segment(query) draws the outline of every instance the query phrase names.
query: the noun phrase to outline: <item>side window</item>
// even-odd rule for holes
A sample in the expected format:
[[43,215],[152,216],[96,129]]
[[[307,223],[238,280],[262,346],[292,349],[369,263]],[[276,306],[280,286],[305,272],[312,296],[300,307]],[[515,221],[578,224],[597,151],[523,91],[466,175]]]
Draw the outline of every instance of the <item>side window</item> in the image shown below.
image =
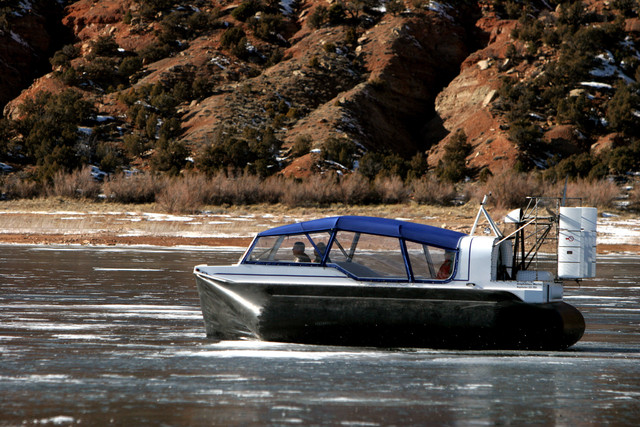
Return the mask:
[[247,259],[252,262],[261,262],[306,263],[319,262],[322,258],[318,251],[323,255],[326,248],[326,244],[329,240],[330,234],[326,232],[324,233],[317,233],[307,236],[306,234],[294,235],[268,236],[258,238],[254,245],[252,250]]
[[332,263],[337,265],[359,278],[371,278],[404,280],[408,278],[400,245],[400,240],[396,238],[341,231],[336,234],[329,256]]
[[327,249],[327,245],[332,234],[328,232],[322,232],[320,233],[313,233],[309,235],[313,245],[310,245],[309,250],[309,255],[313,263],[320,263]]
[[285,262],[310,263],[311,261],[311,255],[313,248],[305,234],[301,235],[293,235],[281,236],[282,241],[275,255],[275,261]]
[[445,280],[451,277],[453,273],[455,262],[455,251],[446,250],[416,242],[405,241],[413,274],[416,280]]
[[340,231],[336,233],[334,241],[330,250],[329,257],[332,263],[337,263],[350,262],[352,255],[352,244],[354,241],[357,243],[356,239],[355,241],[356,233],[350,232]]

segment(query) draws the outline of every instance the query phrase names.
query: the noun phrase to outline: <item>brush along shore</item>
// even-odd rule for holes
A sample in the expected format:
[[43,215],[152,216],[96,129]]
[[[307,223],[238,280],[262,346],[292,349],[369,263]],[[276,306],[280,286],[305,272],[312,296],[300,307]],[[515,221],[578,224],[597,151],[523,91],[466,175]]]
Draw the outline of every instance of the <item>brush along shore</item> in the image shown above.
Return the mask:
[[[190,246],[246,246],[258,231],[290,223],[338,215],[362,215],[394,218],[446,228],[467,233],[471,230],[478,208],[476,202],[454,207],[429,206],[412,203],[385,205],[357,206],[332,205],[327,207],[303,208],[292,208],[284,205],[208,206],[198,213],[185,215],[165,213],[159,204],[120,204],[82,201],[57,197],[0,202],[0,243],[27,244],[127,245]],[[602,212],[599,220],[598,253],[627,252],[640,253],[640,221],[624,212]],[[489,208],[490,213],[499,224],[506,213],[504,209]]]

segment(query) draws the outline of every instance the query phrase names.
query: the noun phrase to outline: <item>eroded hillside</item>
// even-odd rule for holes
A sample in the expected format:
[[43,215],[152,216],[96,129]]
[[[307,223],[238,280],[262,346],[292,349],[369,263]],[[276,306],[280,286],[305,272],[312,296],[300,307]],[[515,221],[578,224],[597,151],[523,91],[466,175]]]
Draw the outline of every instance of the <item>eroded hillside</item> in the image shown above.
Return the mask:
[[[427,169],[442,170],[451,159],[451,141],[465,142],[462,176],[517,169],[562,167],[577,174],[618,172],[636,167],[638,103],[636,72],[640,57],[635,47],[639,24],[635,3],[570,2],[471,2],[395,1],[385,2],[307,0],[302,2],[220,1],[79,0],[66,2],[61,22],[74,37],[50,57],[51,71],[38,78],[4,108],[2,161],[42,179],[61,169],[72,169],[88,162],[110,172],[134,167],[175,174],[188,167],[208,172],[233,168],[265,176],[277,172],[299,177],[333,168],[345,172],[358,167],[370,178],[380,171],[420,174]],[[15,81],[1,92],[10,98],[21,83]]]

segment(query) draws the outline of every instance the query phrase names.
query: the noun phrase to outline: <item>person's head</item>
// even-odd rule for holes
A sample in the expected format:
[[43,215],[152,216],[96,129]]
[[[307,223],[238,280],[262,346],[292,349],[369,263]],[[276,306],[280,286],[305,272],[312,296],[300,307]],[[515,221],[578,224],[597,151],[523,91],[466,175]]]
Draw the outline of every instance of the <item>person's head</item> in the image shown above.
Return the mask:
[[322,258],[326,250],[326,244],[323,242],[318,242],[316,245],[316,250],[314,251],[316,259],[318,263]]
[[305,247],[304,243],[299,241],[294,243],[292,250],[294,254],[299,254],[304,253]]

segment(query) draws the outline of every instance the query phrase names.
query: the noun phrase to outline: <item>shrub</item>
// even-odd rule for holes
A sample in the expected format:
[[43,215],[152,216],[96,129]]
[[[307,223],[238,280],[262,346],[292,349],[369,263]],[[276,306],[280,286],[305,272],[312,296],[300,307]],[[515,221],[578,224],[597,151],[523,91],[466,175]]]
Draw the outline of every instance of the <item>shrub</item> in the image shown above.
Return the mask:
[[633,189],[629,192],[629,197],[628,201],[629,203],[628,208],[634,211],[640,211],[640,184],[639,186],[637,182]]
[[281,15],[277,14],[262,14],[261,18],[252,21],[252,25],[254,29],[254,34],[262,40],[276,42],[280,41],[277,35],[284,30],[284,24]]
[[154,175],[144,174],[136,174],[129,176],[122,174],[112,175],[103,185],[103,192],[106,196],[108,200],[120,203],[153,203],[156,199],[156,194],[159,194],[166,184],[165,180]]
[[282,196],[282,202],[286,205],[291,207],[310,206],[327,205],[336,201],[336,195],[338,194],[336,177],[329,175],[325,176],[321,175],[314,175],[301,182],[295,182],[288,186],[287,190]]
[[186,23],[189,15],[185,12],[174,11],[164,16],[160,24],[161,31],[157,38],[161,41],[170,44],[174,43],[175,40],[188,39],[194,35],[194,30]]
[[637,15],[637,2],[634,0],[614,0],[612,4],[614,8],[620,12],[623,16],[627,18],[631,18]]
[[0,118],[0,141],[3,143],[0,143],[0,159],[4,158],[9,150],[8,146],[8,142],[11,140],[14,135],[14,127],[13,122],[8,119],[4,118]]
[[282,199],[283,195],[287,190],[289,183],[287,179],[279,175],[275,175],[268,177],[264,180],[260,180],[260,187],[259,202],[264,203],[272,204],[279,203]]
[[308,135],[298,135],[295,140],[291,150],[291,155],[294,157],[300,157],[309,153],[311,148],[312,142],[312,138]]
[[511,139],[524,154],[528,154],[539,153],[540,142],[542,135],[540,128],[536,125],[527,123],[523,120],[522,121],[514,122],[509,130],[509,136]]
[[308,22],[311,28],[317,29],[321,27],[328,22],[328,10],[325,6],[319,5],[314,11],[309,18]]
[[202,208],[207,198],[206,190],[207,188],[206,176],[190,174],[183,177],[175,178],[168,181],[166,185],[162,188],[157,196],[157,203],[166,211],[170,213],[196,213]]
[[219,171],[207,179],[205,203],[218,205],[227,204],[238,205],[262,202],[270,202],[274,203],[278,201],[277,197],[281,191],[284,191],[285,185],[280,183],[274,184],[273,180],[264,182],[257,176],[244,173],[240,175],[229,174]]
[[141,70],[143,65],[141,57],[135,56],[131,56],[123,59],[118,69],[118,72],[122,78],[127,79],[134,74]]
[[133,133],[125,134],[123,138],[123,143],[126,154],[131,157],[137,157],[143,154],[148,148],[147,140],[138,133]]
[[345,204],[351,204],[355,205],[360,204],[366,204],[370,203],[376,198],[369,179],[360,173],[353,173],[345,176],[340,181],[338,190],[339,192],[338,201],[339,201]]
[[428,170],[428,166],[427,157],[424,152],[418,152],[413,155],[407,164],[408,170],[407,179],[416,179],[421,177],[426,174]]
[[568,183],[567,188],[567,197],[576,198],[581,198],[584,206],[593,206],[601,208],[611,208],[615,206],[615,201],[620,195],[620,190],[614,182],[606,180],[596,180],[590,181],[584,179],[580,179]]
[[565,26],[569,27],[569,31],[574,32],[582,25],[587,22],[587,16],[584,5],[581,1],[576,1],[572,3],[564,4],[560,9],[560,13],[558,19],[558,23]]
[[383,163],[384,155],[378,152],[368,151],[360,158],[359,163],[358,169],[359,173],[370,180],[374,180],[376,176],[378,176],[383,169]]
[[231,204],[241,204],[239,205],[253,204],[262,201],[261,196],[263,185],[262,179],[258,176],[244,172],[236,176],[229,176],[223,183],[222,187]]
[[90,41],[91,55],[87,58],[91,60],[98,56],[103,56],[107,57],[112,56],[117,56],[119,47],[112,34],[107,36],[99,36],[97,39]]
[[11,175],[0,182],[0,194],[7,199],[29,199],[41,196],[43,193],[44,188],[41,184],[31,179],[22,178],[16,175]]
[[152,43],[139,51],[138,52],[143,61],[149,63],[158,61],[162,59],[170,56],[175,50],[170,44],[158,41],[153,43]]
[[392,0],[388,1],[386,6],[387,12],[391,13],[392,15],[397,16],[402,13],[405,9],[404,3],[402,1],[398,0]]
[[65,45],[63,48],[56,52],[50,60],[50,62],[53,67],[57,67],[59,66],[65,68],[69,67],[72,59],[76,58],[80,52],[78,48],[73,45]]
[[439,205],[443,206],[450,205],[455,198],[457,193],[453,184],[437,180],[433,175],[426,175],[419,179],[416,179],[411,182],[411,198],[416,202],[422,204],[435,205]]
[[151,166],[154,171],[164,172],[170,175],[178,175],[186,163],[186,158],[189,153],[185,145],[181,142],[164,138],[160,138],[157,144],[155,152],[151,159]]
[[247,0],[242,3],[236,8],[235,8],[231,14],[234,18],[240,21],[245,21],[249,18],[253,16],[262,9],[259,2],[255,0]]
[[409,193],[402,180],[398,175],[377,177],[374,182],[374,191],[378,194],[380,202],[387,204],[403,203],[408,200]]
[[321,150],[321,156],[323,160],[336,162],[345,167],[351,169],[353,165],[354,158],[353,157],[356,152],[355,146],[352,142],[345,139],[330,137],[325,142]]
[[91,166],[85,166],[84,168],[68,173],[61,171],[56,172],[53,178],[52,186],[50,190],[51,194],[55,196],[72,198],[95,199],[100,193],[100,184],[95,180],[91,174]]
[[545,178],[554,181],[558,181],[563,180],[567,177],[572,178],[580,178],[599,179],[604,177],[608,173],[608,168],[598,159],[593,157],[588,153],[573,155],[562,160],[559,163],[545,171]]
[[436,173],[440,179],[452,182],[458,182],[465,178],[470,172],[466,165],[466,157],[470,154],[472,147],[467,141],[467,136],[463,130],[458,130],[444,148],[445,152],[442,159],[439,163],[436,169]]
[[139,0],[139,3],[153,11],[154,13],[166,10],[174,6],[174,0]]
[[164,117],[171,117],[175,115],[176,107],[180,104],[180,100],[171,93],[163,90],[159,91],[161,92],[150,97],[149,101],[151,105],[155,107],[160,114]]
[[551,194],[540,188],[540,183],[530,175],[522,173],[515,173],[510,171],[506,171],[501,174],[492,176],[488,178],[485,184],[478,187],[476,192],[473,197],[479,201],[487,194],[492,193],[491,201],[499,208],[514,208],[526,206],[527,202],[527,197],[532,197]]
[[606,155],[606,161],[611,172],[622,174],[631,171],[636,171],[640,170],[640,140],[634,140],[632,143],[624,146],[614,148],[611,152]]
[[241,169],[245,167],[247,163],[251,160],[249,148],[246,142],[234,137],[224,139],[219,143],[212,143],[204,148],[202,152],[196,160],[197,167],[207,174],[211,175],[218,171],[223,170],[229,167],[237,169]]
[[402,157],[396,153],[390,153],[385,155],[383,159],[383,169],[382,174],[386,176],[398,176],[403,180],[406,178],[408,169],[408,162]]
[[613,98],[607,104],[606,116],[609,123],[613,129],[624,133],[628,135],[638,134],[638,128],[640,124],[640,120],[633,113],[640,104],[640,97],[624,83],[620,83]]
[[332,5],[328,10],[327,15],[329,24],[333,26],[338,25],[344,22],[346,18],[345,7],[339,2]]
[[102,57],[98,57],[81,67],[79,71],[81,71],[83,80],[92,82],[104,89],[117,86],[120,81],[120,76],[116,70],[116,60],[112,58]]
[[245,56],[247,52],[246,50],[247,40],[245,33],[242,29],[235,27],[231,27],[224,32],[221,37],[221,45],[226,48],[231,50],[233,54],[241,58]]
[[39,92],[34,99],[28,99],[21,105],[22,118],[15,122],[16,130],[24,136],[24,148],[23,153],[28,160],[38,165],[37,175],[42,180],[50,180],[57,171],[62,170],[66,172],[76,169],[81,165],[83,160],[77,146],[78,138],[78,126],[84,121],[92,117],[95,111],[91,103],[83,100],[82,95],[73,90],[68,90],[56,95],[46,92]]
[[561,99],[557,105],[557,116],[559,121],[561,122],[574,124],[579,130],[584,132],[593,127],[593,121],[591,115],[592,106],[584,93],[578,96],[574,96]]

